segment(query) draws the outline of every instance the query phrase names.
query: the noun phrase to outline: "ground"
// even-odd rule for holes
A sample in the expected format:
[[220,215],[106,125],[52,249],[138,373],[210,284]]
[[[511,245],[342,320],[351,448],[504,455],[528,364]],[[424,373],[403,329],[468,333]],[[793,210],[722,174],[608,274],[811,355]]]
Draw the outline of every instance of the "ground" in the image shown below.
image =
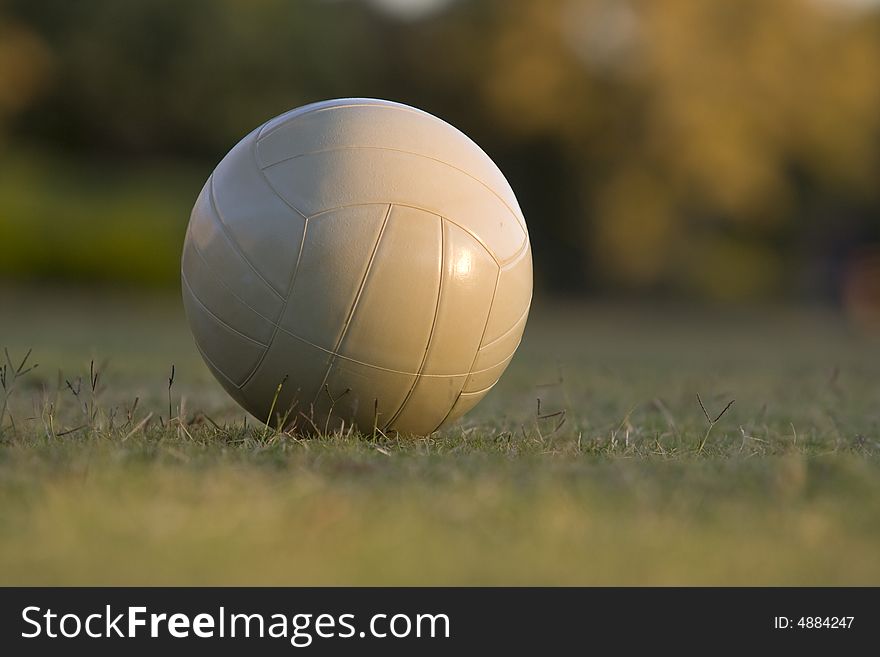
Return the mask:
[[[697,312],[675,307],[629,308],[536,303],[519,353],[497,387],[465,420],[429,438],[337,436],[307,439],[266,428],[234,407],[200,362],[174,296],[0,290],[0,347],[7,346],[13,364],[4,377],[9,394],[0,443],[0,584],[734,584],[880,585],[880,340],[854,332],[831,312],[813,309]],[[13,372],[29,349],[37,368],[14,380]],[[91,360],[98,379],[93,393],[89,372]]]

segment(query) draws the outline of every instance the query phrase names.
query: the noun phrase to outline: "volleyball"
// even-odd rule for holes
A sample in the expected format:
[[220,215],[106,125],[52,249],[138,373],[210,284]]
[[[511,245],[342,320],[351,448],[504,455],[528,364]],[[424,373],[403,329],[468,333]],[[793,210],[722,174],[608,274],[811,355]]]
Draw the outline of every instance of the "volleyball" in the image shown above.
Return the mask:
[[182,294],[187,317],[196,345],[209,369],[234,400],[263,423],[284,422],[321,430],[352,426],[365,433],[379,430],[428,435],[472,409],[496,384],[520,344],[532,297],[532,261],[526,222],[509,183],[488,155],[462,132],[429,113],[392,101],[348,98],[310,104],[273,118],[243,138],[218,164],[198,196],[189,221],[182,254]]

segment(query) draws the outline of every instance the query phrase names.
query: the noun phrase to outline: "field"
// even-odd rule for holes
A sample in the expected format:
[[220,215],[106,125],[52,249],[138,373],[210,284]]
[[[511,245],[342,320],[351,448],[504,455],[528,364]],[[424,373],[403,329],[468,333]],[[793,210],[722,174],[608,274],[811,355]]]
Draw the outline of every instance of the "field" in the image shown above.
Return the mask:
[[[0,293],[0,345],[9,349],[0,462],[0,584],[574,584],[601,585],[709,584],[880,585],[880,341],[855,333],[826,310],[695,312],[680,308],[624,308],[536,303],[520,353],[488,398],[459,424],[429,438],[340,435],[308,439],[266,428],[236,409],[206,371],[192,345],[176,298],[3,289]],[[29,349],[37,368],[15,379],[14,372]]]

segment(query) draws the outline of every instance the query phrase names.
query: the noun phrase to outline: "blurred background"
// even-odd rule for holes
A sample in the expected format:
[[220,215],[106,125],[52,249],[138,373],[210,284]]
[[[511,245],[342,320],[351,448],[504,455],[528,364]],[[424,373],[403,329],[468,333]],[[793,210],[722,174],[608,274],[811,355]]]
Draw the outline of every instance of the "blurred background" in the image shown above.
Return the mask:
[[213,167],[234,143],[258,124],[294,106],[337,96],[375,96],[417,105],[460,127],[490,154],[509,178],[529,222],[535,257],[538,295],[622,299],[680,299],[702,303],[821,303],[841,308],[861,326],[880,324],[880,3],[876,0],[356,0],[126,0],[0,0],[0,282],[177,290],[181,240],[194,198]]

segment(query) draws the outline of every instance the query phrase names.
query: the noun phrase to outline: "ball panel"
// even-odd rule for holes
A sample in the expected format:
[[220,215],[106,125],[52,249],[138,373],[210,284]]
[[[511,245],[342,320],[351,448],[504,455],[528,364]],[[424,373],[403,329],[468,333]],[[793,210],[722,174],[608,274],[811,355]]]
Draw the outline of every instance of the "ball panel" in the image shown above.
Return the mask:
[[209,182],[203,189],[192,211],[186,241],[195,249],[215,275],[222,279],[239,298],[246,299],[253,308],[266,317],[277,317],[283,306],[283,299],[261,278],[239,252],[234,249],[219,223],[209,198]]
[[520,343],[526,323],[528,312],[522,315],[519,321],[504,334],[496,339],[480,348],[473,366],[474,371],[486,368],[499,363],[507,359],[517,348]]
[[496,383],[507,367],[513,356],[512,352],[508,357],[499,363],[491,365],[484,365],[479,356],[479,354],[473,371],[468,378],[462,392],[470,393],[488,390]]
[[512,190],[500,170],[478,145],[454,127],[427,113],[396,104],[380,102],[371,104],[340,104],[329,106],[317,106],[306,112],[293,114],[264,131],[258,139],[257,154],[262,166],[268,166],[290,158],[320,151],[350,148],[378,148],[405,151],[434,159],[461,170],[476,179],[499,196],[517,214],[523,225],[522,214]]
[[482,338],[494,292],[498,266],[482,246],[467,233],[448,221],[443,220],[443,266],[444,270],[440,301],[431,341],[422,371],[427,374],[461,374],[469,371]]
[[427,435],[437,428],[444,420],[449,410],[455,403],[466,379],[466,375],[451,377],[437,377],[419,376],[412,391],[397,415],[390,424],[388,428],[405,433],[420,435]]
[[532,291],[532,264],[530,250],[526,249],[516,260],[503,268],[501,272],[495,297],[483,341],[483,345],[489,344],[507,333],[520,322],[524,322],[523,316],[527,313],[531,301]]
[[317,418],[325,417],[331,410],[330,394],[336,401],[332,406],[332,415],[338,419],[345,419],[348,424],[353,420],[363,433],[369,432],[377,421],[379,428],[383,427],[397,412],[404,402],[416,379],[415,375],[383,370],[337,357],[332,364],[327,378],[326,389],[319,392],[315,405]]
[[254,158],[253,147],[256,131],[235,146],[219,164],[212,175],[211,191],[216,213],[240,251],[274,289],[283,296],[287,294],[303,234],[305,219],[301,214],[287,205],[275,192],[262,174]]
[[275,405],[277,411],[283,413],[292,407],[297,414],[301,411],[309,413],[310,405],[319,392],[319,385],[325,374],[330,361],[330,355],[280,330],[276,334],[261,363],[248,381],[243,385],[241,390],[242,404],[249,412],[262,421],[267,419],[278,385],[284,381],[281,392]]
[[355,309],[339,348],[339,353],[355,360],[403,372],[415,373],[419,371],[428,347],[441,287],[442,245],[442,228],[440,218],[422,211],[404,207],[392,207],[381,239]]
[[448,219],[473,234],[501,263],[522,252],[527,236],[518,219],[500,199],[480,183],[458,170],[422,156],[394,151],[373,149],[355,149],[317,153],[281,162],[263,170],[273,187],[290,203],[310,215],[333,208],[368,203],[389,203],[420,208]]
[[395,106],[413,112],[427,114],[422,110],[392,101],[380,99],[356,97],[352,98],[342,98],[330,99],[307,104],[290,110],[268,120],[258,130],[257,139],[270,136],[276,130],[297,117],[314,112],[322,112],[343,107]]
[[466,392],[462,392],[442,423],[434,430],[447,426],[451,424],[468,412],[480,402],[490,390],[484,390],[482,391],[470,393]]
[[184,306],[189,325],[202,352],[209,354],[215,367],[238,386],[245,381],[262,357],[265,350],[265,345],[258,343],[224,323],[214,315],[197,299],[188,285],[184,283],[183,290]]
[[196,341],[195,345],[209,370],[227,393],[240,405],[244,407],[243,400],[239,386],[217,367],[206,353],[201,348]]
[[181,275],[183,284],[189,288],[195,297],[214,315],[222,321],[256,342],[268,344],[272,336],[275,320],[264,317],[244,303],[238,296],[231,292],[206,264],[202,258],[196,251],[192,242],[187,240],[184,246]]
[[336,351],[360,289],[366,275],[389,211],[389,204],[361,206],[341,209],[310,220],[296,277],[280,323],[282,327],[309,342],[331,351]]

